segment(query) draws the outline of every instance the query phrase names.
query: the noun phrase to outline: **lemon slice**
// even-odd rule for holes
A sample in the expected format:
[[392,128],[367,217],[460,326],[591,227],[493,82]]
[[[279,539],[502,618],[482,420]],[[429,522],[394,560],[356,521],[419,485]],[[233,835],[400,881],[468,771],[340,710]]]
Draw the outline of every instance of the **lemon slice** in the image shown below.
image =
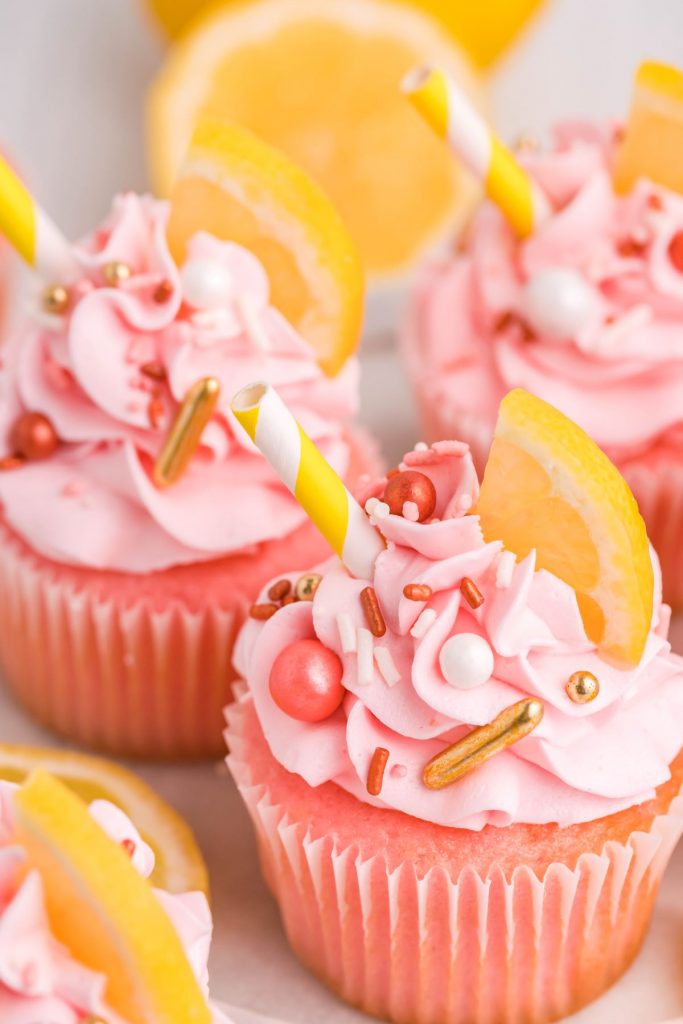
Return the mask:
[[[506,49],[529,19],[542,4],[543,0],[480,0],[474,5],[471,0],[420,0],[419,6],[437,17],[480,66],[487,66]],[[170,37],[178,36],[194,22],[199,14],[218,7],[227,5],[225,0],[147,0],[148,5]],[[226,0],[234,4],[240,0]]]
[[170,892],[208,891],[207,869],[190,828],[177,813],[133,773],[105,759],[56,749],[0,744],[0,779],[21,784],[35,769],[41,769],[55,776],[87,803],[100,799],[109,800],[121,809],[131,820],[155,854],[155,867],[150,881],[157,887]]
[[218,7],[193,25],[171,51],[150,95],[148,110],[148,148],[153,182],[159,194],[169,194],[199,114],[207,114],[243,125],[283,152],[319,184],[337,207],[359,250],[365,271],[373,279],[395,278],[429,245],[463,219],[477,192],[476,186],[400,95],[400,80],[410,68],[429,59],[451,72],[478,106],[482,106],[482,88],[467,59],[440,24],[415,6],[383,0],[346,0],[342,3],[321,3],[316,0],[258,0]]
[[180,264],[184,260],[187,241],[198,229],[243,245],[259,257],[269,276],[272,302],[315,349],[323,369],[333,376],[358,346],[363,308],[363,277],[356,249],[339,216],[318,187],[283,155],[242,128],[206,117],[199,122],[173,193],[168,238],[173,255]]
[[139,875],[126,852],[105,834],[89,814],[86,804],[47,772],[36,771],[15,795],[17,840],[27,852],[27,868],[37,870],[41,875],[50,925],[55,936],[79,962],[106,977],[105,997],[109,1006],[131,1024],[211,1024],[212,1015],[177,934],[148,881]]
[[507,395],[501,403],[495,434],[476,510],[486,540],[498,539],[521,559],[535,548],[538,568],[546,568],[574,588],[588,636],[597,644],[602,655],[617,664],[634,665],[641,658],[652,621],[654,580],[646,529],[635,500],[623,478],[602,451],[578,426],[550,405],[518,388]]
[[617,154],[615,170],[615,185],[618,191],[627,192],[639,177],[647,177],[660,184],[683,193],[683,72],[665,64],[646,62],[639,67],[636,77],[631,109],[624,137]]

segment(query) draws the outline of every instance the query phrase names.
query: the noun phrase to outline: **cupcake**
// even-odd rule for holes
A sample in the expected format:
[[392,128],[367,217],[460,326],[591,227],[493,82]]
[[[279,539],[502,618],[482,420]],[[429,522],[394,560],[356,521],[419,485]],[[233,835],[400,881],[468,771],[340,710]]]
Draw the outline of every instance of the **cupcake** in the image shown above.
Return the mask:
[[114,804],[100,798],[88,806],[51,775],[38,771],[22,787],[0,780],[0,1016],[4,1024],[48,1023],[53,1024],[153,1024],[230,1024],[220,1011],[209,1006],[207,964],[212,928],[211,914],[205,896],[199,892],[176,894],[153,888],[148,880],[154,869],[154,854],[129,818]]
[[[127,193],[116,198],[105,222],[72,249],[79,276],[67,285],[53,285],[34,297],[30,317],[10,338],[4,357],[0,403],[0,549],[0,662],[13,693],[42,722],[73,740],[118,754],[142,757],[190,757],[214,755],[222,749],[222,712],[234,675],[230,662],[234,637],[264,582],[294,562],[313,564],[330,550],[231,416],[227,401],[236,385],[258,375],[279,385],[335,468],[350,482],[375,461],[372,444],[347,426],[357,408],[358,366],[351,355],[333,377],[318,365],[320,346],[336,340],[334,323],[320,326],[300,280],[300,317],[316,330],[314,348],[270,301],[271,277],[284,289],[287,235],[283,226],[277,256],[279,271],[230,238],[225,216],[220,223],[223,238],[187,228],[194,212],[186,194],[170,204]],[[352,246],[328,203],[316,193],[318,219],[328,218],[345,255],[348,291],[359,275]],[[169,216],[185,230],[182,258],[174,262],[168,245]],[[301,181],[280,157],[270,157],[283,180]],[[345,331],[358,335],[350,296]],[[326,302],[334,289],[327,279]]]
[[[663,96],[651,100],[652,112],[643,111],[645,85],[668,70],[646,64],[639,73],[636,100],[624,143],[621,125],[568,122],[555,127],[548,149],[525,142],[516,156],[545,204],[545,213],[526,235],[514,230],[495,204],[483,204],[457,251],[429,263],[418,276],[404,332],[403,345],[427,440],[456,436],[469,441],[477,467],[483,467],[493,433],[498,404],[509,388],[521,386],[552,403],[583,427],[617,465],[635,494],[662,565],[665,598],[676,607],[683,605],[683,568],[679,539],[683,526],[683,450],[680,409],[683,392],[683,350],[679,340],[683,323],[683,195],[648,160],[651,154],[668,153],[674,174],[673,146],[664,139],[669,113],[661,116]],[[634,151],[638,151],[640,166],[633,168]],[[632,164],[624,174],[624,156]],[[640,126],[644,115],[650,128]]]
[[302,961],[345,1000],[376,1016],[413,1024],[550,1021],[570,1014],[603,992],[628,966],[641,944],[664,868],[683,828],[683,660],[672,654],[666,637],[670,611],[662,602],[658,566],[633,499],[618,472],[582,431],[546,404],[519,390],[506,397],[481,491],[468,445],[452,440],[417,446],[388,477],[368,488],[366,510],[387,543],[368,578],[353,577],[339,562],[322,564],[313,601],[284,607],[266,622],[247,622],[236,645],[236,664],[244,680],[238,701],[227,709],[230,768],[255,825],[265,877],[277,900],[289,940]]

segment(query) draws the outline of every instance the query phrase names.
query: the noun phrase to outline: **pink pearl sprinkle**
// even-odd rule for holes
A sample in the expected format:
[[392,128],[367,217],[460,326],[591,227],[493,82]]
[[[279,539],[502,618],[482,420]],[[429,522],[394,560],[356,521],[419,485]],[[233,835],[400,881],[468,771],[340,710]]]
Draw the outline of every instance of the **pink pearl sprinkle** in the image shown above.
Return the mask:
[[402,509],[402,514],[404,518],[412,522],[417,522],[419,519],[419,509],[417,503],[409,500],[404,502]]
[[396,779],[400,779],[404,778],[407,774],[407,766],[400,764],[395,764],[390,770],[390,776]]

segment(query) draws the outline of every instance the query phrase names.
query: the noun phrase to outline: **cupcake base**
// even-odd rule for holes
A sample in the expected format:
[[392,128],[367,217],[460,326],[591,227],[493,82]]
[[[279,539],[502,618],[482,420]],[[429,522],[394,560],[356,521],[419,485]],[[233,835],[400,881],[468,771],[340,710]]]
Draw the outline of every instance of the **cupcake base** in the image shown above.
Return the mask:
[[663,871],[683,829],[683,755],[672,765],[672,778],[649,803],[583,826],[516,826],[473,833],[420,822],[401,813],[366,806],[331,783],[314,789],[275,762],[263,737],[250,696],[244,693],[228,711],[229,766],[255,824],[264,874],[278,902],[289,941],[301,960],[348,1003],[398,1024],[543,1024],[570,1014],[600,995],[629,965],[642,943]]
[[263,544],[253,551],[198,565],[179,567],[142,576],[87,570],[56,564],[32,552],[6,525],[0,526],[0,667],[14,695],[40,722],[73,741],[112,754],[142,758],[194,758],[222,755],[223,706],[230,698],[234,672],[230,663],[236,635],[258,590],[272,577],[300,566],[302,571],[328,555],[328,548],[314,527],[306,524],[288,538]]

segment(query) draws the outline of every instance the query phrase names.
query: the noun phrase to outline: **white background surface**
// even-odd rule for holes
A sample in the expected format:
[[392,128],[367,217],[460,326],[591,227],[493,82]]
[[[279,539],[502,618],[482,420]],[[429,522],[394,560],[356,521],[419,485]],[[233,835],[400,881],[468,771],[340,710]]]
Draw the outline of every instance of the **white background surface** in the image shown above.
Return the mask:
[[[12,152],[35,193],[64,229],[73,237],[103,217],[113,191],[147,188],[142,141],[144,92],[161,60],[163,48],[134,0],[0,0],[0,145]],[[141,773],[192,822],[211,869],[216,926],[212,963],[213,992],[218,998],[294,1022],[346,1024],[367,1019],[340,1004],[305,973],[288,950],[273,905],[260,880],[248,821],[222,766],[148,767]],[[645,56],[683,64],[683,3],[679,0],[549,0],[548,9],[492,77],[493,105],[497,126],[505,139],[526,131],[542,134],[550,119],[570,115],[619,116],[626,112],[634,66]],[[623,980],[599,1002],[572,1019],[577,1024],[646,1024],[683,1014],[683,845],[665,880],[654,925],[640,959]],[[391,460],[419,439],[410,395],[390,346],[364,352],[363,418],[378,431]],[[0,740],[52,742],[0,695]],[[683,651],[683,625],[678,628]]]

